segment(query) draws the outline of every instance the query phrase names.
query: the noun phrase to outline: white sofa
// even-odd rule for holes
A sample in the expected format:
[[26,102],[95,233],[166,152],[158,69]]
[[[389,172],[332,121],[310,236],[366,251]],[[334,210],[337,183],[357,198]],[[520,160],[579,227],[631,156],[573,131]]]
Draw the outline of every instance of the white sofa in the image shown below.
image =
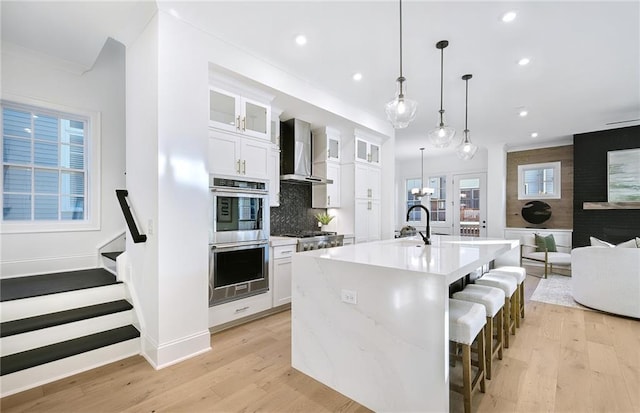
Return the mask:
[[640,248],[579,247],[572,250],[571,255],[572,276],[571,283],[573,297],[578,303],[591,308],[630,317],[640,318]]

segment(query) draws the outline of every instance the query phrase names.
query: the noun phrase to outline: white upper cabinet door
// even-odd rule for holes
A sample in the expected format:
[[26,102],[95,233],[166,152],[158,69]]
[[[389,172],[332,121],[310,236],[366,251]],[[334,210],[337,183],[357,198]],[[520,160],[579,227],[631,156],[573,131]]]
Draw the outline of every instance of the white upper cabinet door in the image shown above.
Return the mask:
[[238,132],[240,125],[240,98],[238,95],[216,88],[210,88],[209,92],[210,122],[210,126],[220,129],[233,132]]
[[340,140],[341,140],[339,131],[328,127],[317,129],[312,131],[313,143],[313,163],[329,161],[338,162],[340,161]]
[[359,139],[355,139],[356,145],[356,150],[355,152],[357,161],[368,162],[368,144],[365,140]]
[[234,176],[241,175],[241,143],[237,136],[226,133],[213,131],[209,133],[209,168],[211,173],[222,175],[229,175]]
[[269,161],[271,148],[271,143],[253,139],[242,139],[242,145],[241,152],[242,158],[241,165],[241,174],[244,176],[269,180],[271,175],[269,167],[270,163]]
[[271,174],[269,190],[270,200],[270,207],[276,207],[280,205],[279,201],[280,195],[280,150],[276,145],[272,145],[270,151],[269,166],[270,174]]
[[370,198],[377,199],[381,199],[381,171],[378,167],[368,168],[367,177],[368,187],[371,191]]
[[327,189],[327,208],[336,208],[340,207],[340,193],[341,189],[340,177],[341,169],[339,164],[327,163],[327,170],[326,177],[334,182],[326,185]]
[[249,136],[271,140],[271,117],[270,106],[247,98],[241,98],[241,119],[240,126],[243,133]]

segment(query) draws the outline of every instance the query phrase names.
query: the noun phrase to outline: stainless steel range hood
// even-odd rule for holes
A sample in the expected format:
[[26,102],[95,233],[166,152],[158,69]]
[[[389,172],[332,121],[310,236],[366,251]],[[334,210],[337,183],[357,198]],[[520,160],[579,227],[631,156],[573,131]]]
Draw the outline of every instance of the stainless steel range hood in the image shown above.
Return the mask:
[[291,119],[281,123],[280,136],[280,144],[281,154],[280,161],[281,171],[280,180],[287,182],[313,184],[333,184],[332,180],[312,175],[311,165],[312,161],[311,132],[311,125],[307,122],[297,119]]

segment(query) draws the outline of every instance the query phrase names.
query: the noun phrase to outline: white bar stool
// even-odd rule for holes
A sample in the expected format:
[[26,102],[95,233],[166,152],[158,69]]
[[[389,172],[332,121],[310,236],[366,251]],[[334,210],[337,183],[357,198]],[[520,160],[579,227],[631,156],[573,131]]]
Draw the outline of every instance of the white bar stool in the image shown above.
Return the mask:
[[510,276],[506,276],[497,274],[485,273],[483,276],[475,280],[475,284],[498,288],[502,289],[505,294],[504,315],[504,349],[509,348],[510,342],[510,333],[515,335],[516,329],[515,321],[517,309],[514,295],[517,289],[517,284],[514,278]]
[[[471,409],[471,400],[473,391],[479,386],[480,392],[485,393],[485,372],[486,368],[484,355],[485,351],[484,331],[486,310],[482,305],[472,302],[455,299],[449,299],[449,340],[461,345],[462,346],[463,378],[463,387],[450,383],[451,390],[464,394],[464,407],[465,413],[470,413]],[[475,377],[471,380],[471,344],[477,340],[478,346],[478,369]]]
[[516,320],[516,325],[519,329],[521,319],[525,319],[525,282],[527,274],[525,268],[516,266],[502,266],[490,270],[489,273],[498,273],[507,274],[515,277],[518,284],[518,300],[519,308],[518,317]]
[[[485,338],[485,346],[486,350],[485,354],[486,364],[486,378],[490,380],[492,375],[492,360],[497,355],[499,360],[503,359],[503,308],[505,301],[505,294],[502,289],[480,285],[468,284],[463,290],[453,294],[452,298],[481,304],[485,307],[486,315]],[[494,346],[494,325],[495,323],[496,343]]]

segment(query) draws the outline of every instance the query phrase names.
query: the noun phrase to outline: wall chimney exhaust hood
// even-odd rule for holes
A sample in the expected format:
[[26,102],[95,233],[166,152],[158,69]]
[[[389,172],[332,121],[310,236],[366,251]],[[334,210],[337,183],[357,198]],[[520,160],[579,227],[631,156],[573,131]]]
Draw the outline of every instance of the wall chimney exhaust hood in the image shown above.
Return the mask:
[[285,182],[315,184],[333,184],[332,180],[311,175],[311,166],[312,160],[311,153],[312,149],[311,144],[311,125],[307,122],[297,119],[291,119],[281,123],[280,136],[280,161],[281,171],[280,180]]

